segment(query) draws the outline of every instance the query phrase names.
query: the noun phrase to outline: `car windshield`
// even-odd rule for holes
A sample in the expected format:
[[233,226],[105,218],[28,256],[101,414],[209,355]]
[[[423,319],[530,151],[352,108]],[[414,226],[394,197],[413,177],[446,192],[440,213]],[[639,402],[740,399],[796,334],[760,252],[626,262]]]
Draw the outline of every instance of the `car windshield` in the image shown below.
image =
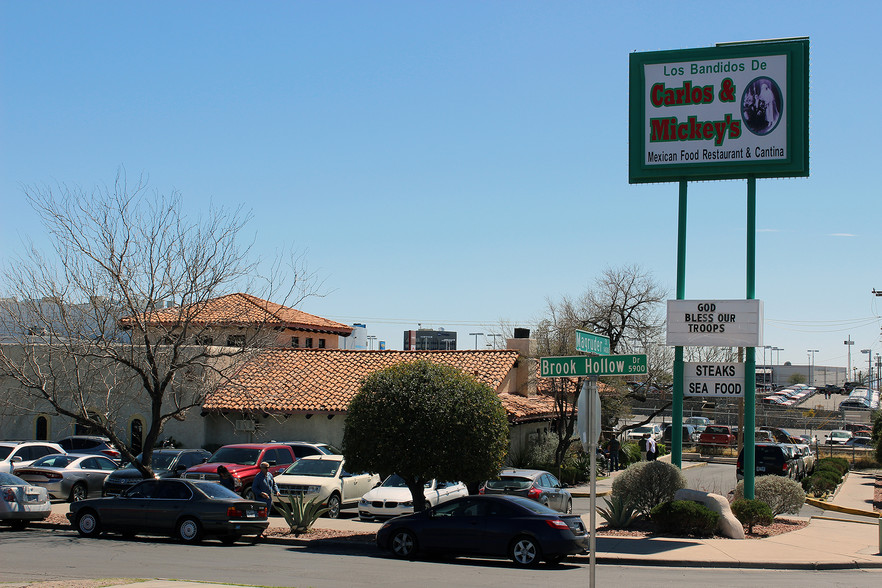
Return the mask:
[[241,465],[256,465],[262,450],[254,448],[228,447],[222,447],[213,454],[207,463],[233,463]]
[[323,453],[329,455],[342,455],[342,451],[335,447],[331,445],[321,445],[317,448]]
[[310,459],[301,459],[290,466],[285,472],[286,475],[297,475],[323,477],[334,477],[340,468],[341,462],[334,460]]
[[[169,469],[177,456],[177,453],[172,453],[157,451],[152,454],[152,468],[156,470]],[[138,454],[135,459],[140,463],[143,463],[143,454]],[[134,467],[131,463],[127,463],[127,467]]]
[[652,433],[653,431],[653,427],[647,426],[636,427],[632,432],[635,433]]
[[850,438],[851,436],[852,435],[848,432],[840,431],[833,431],[831,434],[832,437],[839,438]]
[[14,447],[4,446],[0,446],[0,460],[3,460],[7,458],[12,451]]
[[18,477],[8,473],[0,472],[0,485],[9,485],[26,486],[30,484]]
[[199,483],[194,484],[198,490],[210,498],[226,498],[241,499],[242,497],[233,491],[217,483],[209,482]]
[[48,467],[63,468],[69,465],[78,458],[78,456],[54,454],[39,459],[32,463],[30,467]]
[[[381,487],[396,488],[407,488],[407,484],[403,478],[396,474],[394,474],[386,478]],[[431,488],[434,481],[434,479],[424,484],[424,488]]]
[[486,486],[487,488],[497,490],[504,490],[508,489],[515,490],[524,490],[530,488],[533,483],[532,479],[518,476],[502,476],[500,479],[487,481]]
[[707,426],[704,432],[708,434],[728,434],[730,431],[725,428],[720,426]]

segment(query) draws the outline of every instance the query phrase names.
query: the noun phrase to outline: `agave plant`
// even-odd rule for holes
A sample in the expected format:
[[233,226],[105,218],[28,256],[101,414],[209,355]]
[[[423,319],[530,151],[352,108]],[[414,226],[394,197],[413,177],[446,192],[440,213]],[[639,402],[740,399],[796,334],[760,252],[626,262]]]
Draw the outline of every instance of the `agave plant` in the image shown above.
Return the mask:
[[303,496],[299,494],[295,496],[288,495],[287,498],[283,496],[281,501],[275,504],[277,508],[285,519],[289,526],[290,532],[298,536],[308,531],[319,517],[329,510],[323,503],[318,500],[318,496],[314,497],[308,501],[305,501]]
[[596,510],[604,519],[609,527],[617,529],[623,529],[628,527],[639,515],[632,506],[628,504],[619,496],[613,496],[610,498],[605,498],[606,508],[597,506]]

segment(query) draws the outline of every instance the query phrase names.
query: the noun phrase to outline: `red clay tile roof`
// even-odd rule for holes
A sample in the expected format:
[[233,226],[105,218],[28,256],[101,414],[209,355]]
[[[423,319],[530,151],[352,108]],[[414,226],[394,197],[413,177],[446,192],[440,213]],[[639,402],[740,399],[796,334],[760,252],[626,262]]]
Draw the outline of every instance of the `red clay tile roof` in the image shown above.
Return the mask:
[[[269,327],[284,327],[301,330],[333,333],[346,336],[352,333],[352,327],[265,300],[243,293],[235,293],[192,305],[162,309],[146,313],[142,320],[149,326],[175,326],[183,321],[200,325],[225,326],[258,325]],[[135,320],[130,317],[119,321],[124,326],[134,326]]]
[[[203,409],[209,411],[236,411],[278,413],[345,413],[351,399],[357,392],[362,378],[373,372],[401,362],[409,362],[424,359],[458,368],[474,376],[494,389],[498,388],[512,370],[518,357],[518,352],[513,350],[401,351],[321,350],[278,348],[264,350],[249,359],[228,382],[209,397],[203,405]],[[499,394],[511,420],[546,413],[548,402],[543,399],[530,399],[507,394]]]

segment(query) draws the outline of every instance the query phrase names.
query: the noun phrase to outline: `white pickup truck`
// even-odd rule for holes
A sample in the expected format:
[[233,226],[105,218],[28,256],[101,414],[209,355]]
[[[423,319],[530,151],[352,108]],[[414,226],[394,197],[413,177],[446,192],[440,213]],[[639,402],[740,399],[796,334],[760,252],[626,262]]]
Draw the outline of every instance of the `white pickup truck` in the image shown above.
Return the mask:
[[282,495],[274,500],[278,502],[284,496],[303,496],[306,501],[317,496],[328,507],[327,517],[338,518],[341,508],[356,507],[362,496],[381,482],[378,474],[360,473],[354,474],[345,470],[343,455],[312,455],[301,458],[282,473],[274,477]]

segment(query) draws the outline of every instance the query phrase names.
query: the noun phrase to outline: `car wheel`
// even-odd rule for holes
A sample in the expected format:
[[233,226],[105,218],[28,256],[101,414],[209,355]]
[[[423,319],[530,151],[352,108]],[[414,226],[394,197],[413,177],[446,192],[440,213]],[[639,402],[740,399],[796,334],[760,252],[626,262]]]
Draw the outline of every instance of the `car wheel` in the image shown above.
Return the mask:
[[326,515],[328,518],[335,519],[339,517],[341,507],[340,496],[334,492],[328,499],[327,504],[328,511],[327,511]]
[[85,484],[81,482],[77,482],[72,488],[69,495],[69,502],[77,502],[86,498],[87,496],[87,489]]
[[418,549],[416,538],[409,530],[397,530],[392,536],[390,542],[390,548],[393,555],[399,558],[412,558],[416,553]]
[[186,517],[179,522],[177,528],[177,536],[184,542],[194,544],[200,542],[202,537],[202,529],[199,521],[191,517]]
[[242,496],[247,500],[255,500],[255,496],[253,491],[251,487],[249,487],[243,492]]
[[510,550],[510,556],[514,563],[522,567],[531,567],[536,565],[541,559],[541,550],[537,542],[532,538],[525,536],[520,536],[513,543]]
[[573,504],[572,499],[568,499],[566,505],[565,514],[572,514],[573,510]]
[[241,535],[237,534],[231,535],[225,535],[220,538],[221,542],[225,545],[232,545],[241,538]]
[[76,520],[76,528],[79,534],[84,537],[94,537],[100,534],[100,521],[96,512],[89,510],[85,510],[79,514]]

